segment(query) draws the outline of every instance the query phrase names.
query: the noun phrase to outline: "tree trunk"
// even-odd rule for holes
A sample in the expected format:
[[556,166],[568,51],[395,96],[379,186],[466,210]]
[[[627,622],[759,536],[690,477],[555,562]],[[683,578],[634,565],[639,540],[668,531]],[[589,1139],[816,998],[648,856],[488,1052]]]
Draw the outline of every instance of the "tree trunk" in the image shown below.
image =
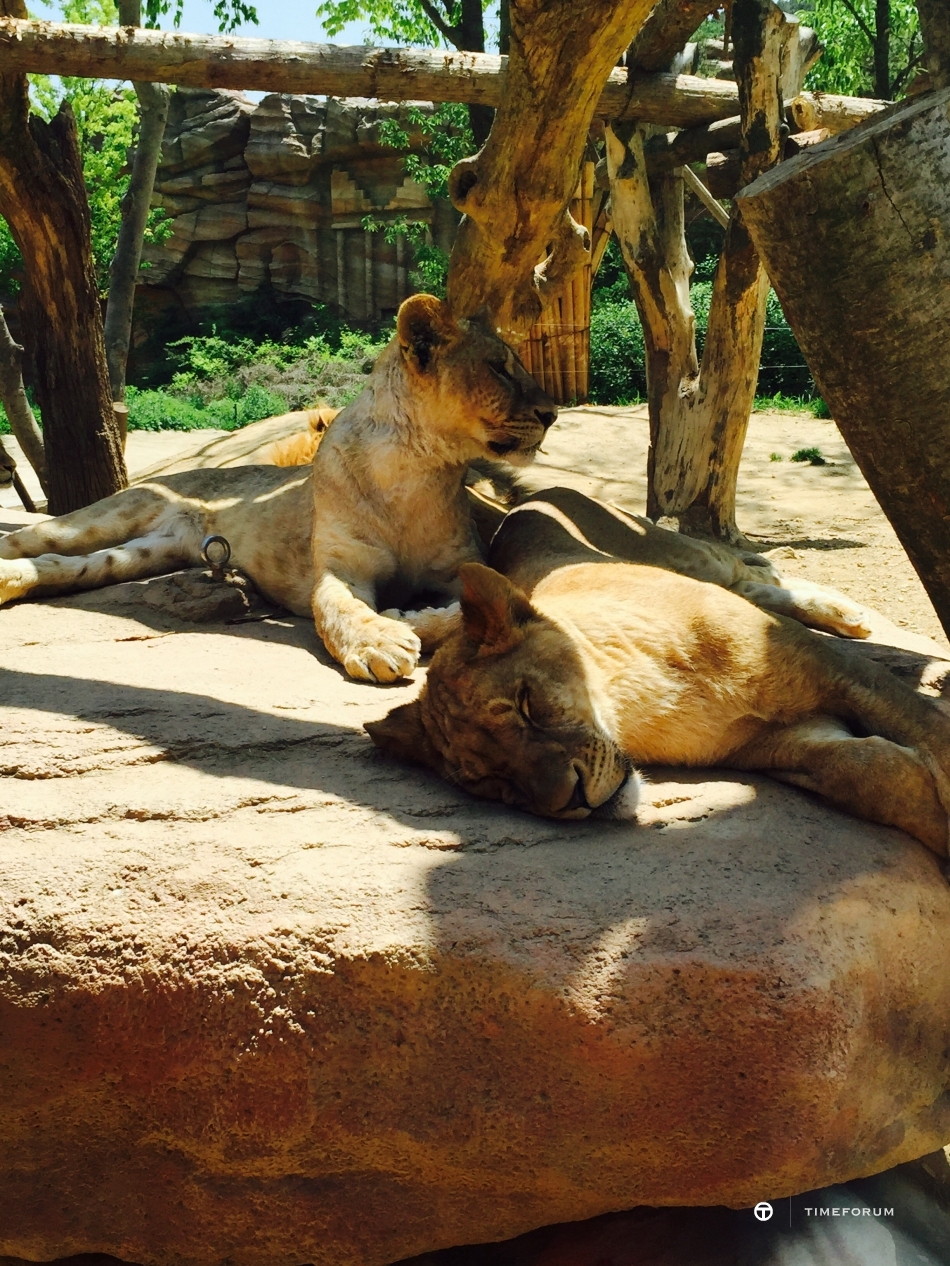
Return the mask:
[[875,26],[873,46],[874,64],[875,94],[882,99],[888,99],[891,94],[890,67],[890,0],[875,0]]
[[[950,635],[950,374],[947,338],[950,312],[950,89],[912,99],[894,112],[796,157],[739,194],[742,216],[767,267],[803,353],[851,451],[921,577],[945,630]],[[789,233],[794,224],[807,225],[807,232]]]
[[674,59],[713,8],[708,0],[659,0],[631,43],[627,53],[626,64],[640,73],[667,71]]
[[[19,306],[25,346],[29,347],[44,431],[50,513],[59,514],[91,503],[126,486],[127,477],[113,411],[106,363],[101,312],[91,250],[89,210],[83,179],[75,119],[65,103],[50,124],[30,114],[26,75],[5,73],[0,76],[0,213],[5,217],[24,260],[25,279]],[[22,0],[0,0],[0,13],[22,8]]]
[[[460,36],[456,45],[460,50],[483,53],[485,45],[484,36],[484,24],[481,0],[461,0],[461,9],[459,26]],[[480,148],[486,141],[492,125],[494,114],[493,108],[489,105],[470,103],[468,107],[469,119],[476,147]]]
[[[110,266],[110,285],[104,332],[109,376],[113,401],[125,401],[126,369],[131,331],[135,291],[139,275],[143,242],[168,111],[170,95],[165,85],[143,82],[134,85],[139,105],[139,126],[129,187],[122,203],[122,216],[115,254]],[[141,0],[119,0],[119,13],[123,26],[138,26],[141,20]]]
[[934,88],[950,87],[950,9],[945,0],[917,0],[917,4],[924,47],[923,65],[931,77]]
[[[0,19],[0,61],[5,73],[31,72],[155,82],[201,87],[371,97],[386,101],[411,100],[470,102],[497,107],[506,93],[506,59],[494,54],[420,49],[370,49],[232,36],[194,35],[166,31],[86,26]],[[738,95],[736,84],[686,75],[644,75],[629,83],[627,70],[613,66],[585,86],[594,96],[598,116],[608,118],[636,117],[675,126],[698,126],[737,113]],[[624,0],[604,36],[605,40],[633,4],[637,13],[647,6],[639,0]],[[573,67],[562,66],[562,78],[569,78]],[[598,0],[597,11],[606,11],[604,0]],[[586,33],[577,32],[578,39],[588,43]],[[530,101],[532,115],[538,103]]]
[[12,338],[3,313],[0,308],[0,398],[13,434],[37,476],[44,491],[47,491],[44,444],[42,433],[37,424],[25,392],[21,370],[23,349]]
[[[690,306],[688,281],[692,268],[684,238],[682,180],[664,173],[651,186],[645,158],[643,130],[616,125],[608,131],[608,162],[614,225],[644,329],[651,439],[647,514],[677,517],[684,529],[739,540],[735,519],[736,478],[758,374],[768,283],[747,233],[733,212],[715,279],[701,369],[697,364],[694,317]],[[769,0],[735,0],[732,27],[741,104],[740,144],[743,180],[749,181],[779,159],[782,104],[779,83],[783,42],[793,30]]]
[[589,257],[589,234],[574,222],[568,211],[594,110],[604,82],[652,6],[651,0],[591,0],[580,23],[571,0],[513,0],[510,8],[511,45],[504,91],[487,144],[479,154],[456,165],[449,180],[454,205],[465,213],[452,252],[448,282],[448,298],[456,313],[467,316],[485,307],[504,338],[519,342],[541,314],[545,289],[553,291]]

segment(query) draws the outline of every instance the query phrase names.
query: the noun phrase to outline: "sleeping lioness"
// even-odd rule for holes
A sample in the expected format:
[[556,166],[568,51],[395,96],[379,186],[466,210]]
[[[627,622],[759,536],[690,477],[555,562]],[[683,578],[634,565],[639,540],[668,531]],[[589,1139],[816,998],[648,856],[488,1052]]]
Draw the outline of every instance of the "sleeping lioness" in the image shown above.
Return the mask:
[[463,483],[472,459],[502,459],[515,464],[530,462],[557,410],[507,346],[479,320],[455,322],[437,298],[418,294],[401,305],[395,338],[381,354],[362,394],[335,417],[317,449],[312,468],[263,465],[197,470],[152,479],[81,510],[0,537],[0,602],[94,588],[201,564],[201,542],[212,533],[228,538],[234,564],[248,574],[264,596],[297,614],[312,614],[327,648],[355,678],[388,681],[413,671],[423,639],[437,640],[448,616],[436,611],[416,618],[416,627],[377,612],[378,607],[403,606],[424,593],[457,597],[459,564],[481,556]]
[[428,765],[471,792],[551,817],[631,816],[639,799],[638,764],[717,766],[761,771],[813,791],[863,818],[904,828],[941,856],[947,855],[950,796],[950,721],[936,702],[918,695],[879,665],[843,655],[833,638],[821,638],[789,619],[762,610],[725,588],[622,559],[642,548],[645,561],[670,565],[669,544],[633,527],[626,541],[607,509],[560,488],[510,512],[494,539],[488,561],[501,570],[468,563],[463,568],[462,625],[434,656],[420,697],[367,727],[375,743],[391,753]]

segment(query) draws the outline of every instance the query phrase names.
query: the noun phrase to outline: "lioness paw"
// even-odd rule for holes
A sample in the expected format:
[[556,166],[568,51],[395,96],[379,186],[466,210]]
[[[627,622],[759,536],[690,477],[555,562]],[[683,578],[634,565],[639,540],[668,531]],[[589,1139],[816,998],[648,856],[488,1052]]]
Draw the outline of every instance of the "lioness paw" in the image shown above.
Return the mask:
[[341,660],[348,674],[356,679],[386,683],[410,676],[418,663],[421,652],[421,641],[409,626],[393,619],[380,618],[361,629],[359,641],[348,648]]
[[23,563],[10,561],[0,560],[0,606],[24,595],[29,589],[29,578],[24,574],[25,568]]

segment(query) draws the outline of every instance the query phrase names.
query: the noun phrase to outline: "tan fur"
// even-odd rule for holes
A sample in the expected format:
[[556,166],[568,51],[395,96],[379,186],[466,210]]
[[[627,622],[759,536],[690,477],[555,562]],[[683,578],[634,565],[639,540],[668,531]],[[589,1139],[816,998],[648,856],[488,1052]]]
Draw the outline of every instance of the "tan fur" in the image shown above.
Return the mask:
[[272,444],[262,455],[262,461],[281,467],[303,466],[312,464],[315,454],[327,429],[340,410],[326,406],[322,406],[282,415],[283,420],[296,422],[301,428],[298,432]]
[[[833,638],[820,638],[785,618],[765,612],[725,588],[597,551],[612,533],[596,506],[582,527],[565,513],[573,493],[510,513],[489,556],[508,576],[475,563],[463,567],[462,625],[436,654],[420,697],[367,728],[377,744],[398,755],[422,762],[474,792],[548,816],[579,819],[596,810],[610,817],[637,804],[638,764],[714,765],[759,770],[821,794],[860,817],[901,827],[945,857],[950,803],[950,722],[939,704],[917,695],[880,665],[841,654]],[[654,528],[641,536],[650,563],[681,548],[682,537],[665,543]],[[614,542],[633,552],[621,533]]]
[[377,614],[376,606],[403,605],[425,593],[457,597],[459,563],[481,557],[463,484],[470,462],[477,459],[529,462],[557,411],[507,346],[479,322],[455,322],[437,298],[416,295],[400,308],[396,337],[379,358],[362,394],[336,417],[324,434],[311,467],[283,469],[268,465],[201,469],[150,480],[79,511],[0,537],[0,601],[88,589],[199,564],[202,538],[214,532],[230,540],[233,560],[269,599],[300,615],[312,611],[328,649],[358,678],[386,680],[412,672],[423,640],[439,641],[458,611],[431,610],[415,616],[416,631],[402,620]]
[[456,322],[438,299],[420,294],[403,303],[398,316],[396,337],[377,360],[370,388],[335,420],[321,444],[314,462],[313,564],[314,568],[313,615],[324,644],[352,677],[386,682],[412,673],[424,642],[436,644],[452,624],[453,611],[429,612],[412,627],[379,608],[403,608],[422,592],[450,600],[459,596],[459,564],[480,557],[463,484],[469,464],[477,458],[499,458],[521,465],[532,459],[557,411],[512,352],[480,321]]

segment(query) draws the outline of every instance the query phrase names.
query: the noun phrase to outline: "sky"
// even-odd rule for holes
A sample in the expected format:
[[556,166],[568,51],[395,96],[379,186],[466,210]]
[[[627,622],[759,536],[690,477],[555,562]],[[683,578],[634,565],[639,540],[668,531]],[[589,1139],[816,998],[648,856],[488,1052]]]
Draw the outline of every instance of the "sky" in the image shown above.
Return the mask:
[[[255,0],[259,21],[257,26],[247,24],[237,28],[235,34],[268,38],[326,42],[330,41],[315,15],[317,0]],[[214,17],[211,0],[184,0],[183,13],[180,29],[185,32],[198,33],[217,33],[217,22]],[[334,37],[332,42],[339,44],[361,44],[368,38],[372,39],[367,23],[349,23],[340,34]],[[61,20],[58,6],[45,3],[41,0],[28,0],[28,7],[36,17],[51,20]],[[166,27],[172,28],[171,14],[161,24]]]

